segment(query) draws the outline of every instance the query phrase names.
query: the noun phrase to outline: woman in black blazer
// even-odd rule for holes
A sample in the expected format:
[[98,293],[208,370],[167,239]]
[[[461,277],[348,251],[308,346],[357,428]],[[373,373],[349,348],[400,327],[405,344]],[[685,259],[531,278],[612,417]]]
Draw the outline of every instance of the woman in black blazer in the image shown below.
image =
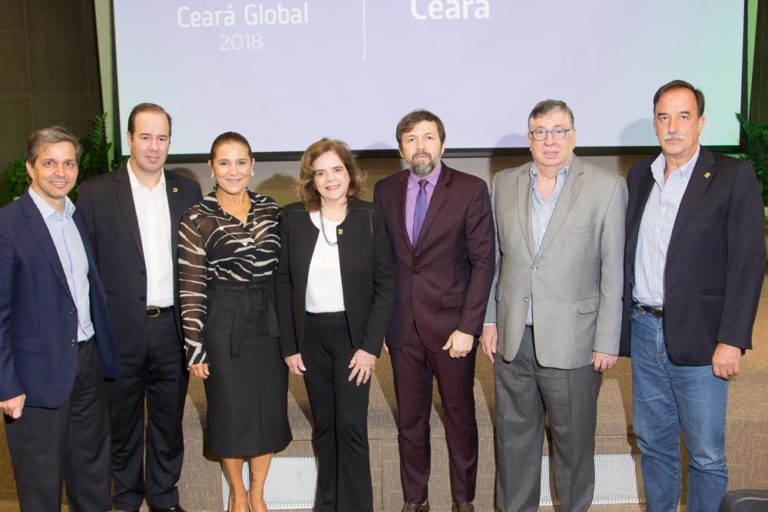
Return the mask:
[[277,281],[277,296],[282,356],[291,372],[304,377],[314,421],[313,437],[318,457],[318,476],[315,511],[373,511],[367,431],[367,411],[371,376],[381,349],[395,299],[395,266],[382,215],[377,206],[359,199],[362,192],[365,176],[356,164],[347,145],[337,140],[323,139],[311,145],[303,154],[297,186],[302,202],[288,205],[283,210],[281,225],[282,246]]

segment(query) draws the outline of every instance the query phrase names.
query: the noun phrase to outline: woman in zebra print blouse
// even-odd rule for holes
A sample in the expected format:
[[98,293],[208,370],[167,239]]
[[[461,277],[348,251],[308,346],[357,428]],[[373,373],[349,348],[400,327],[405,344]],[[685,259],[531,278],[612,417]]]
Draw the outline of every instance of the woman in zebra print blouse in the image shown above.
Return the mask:
[[[274,301],[274,274],[277,267],[281,244],[278,223],[278,208],[273,199],[247,190],[246,186],[253,173],[254,162],[248,141],[238,133],[228,132],[218,136],[213,142],[209,164],[217,186],[202,202],[188,210],[182,219],[179,238],[179,282],[187,364],[191,374],[204,380],[208,406],[208,449],[221,456],[221,463],[230,485],[230,511],[265,512],[263,489],[272,454],[285,448],[292,438],[287,417],[287,370],[280,356],[278,326]],[[246,493],[241,477],[244,459],[249,460],[251,477],[250,494]]]

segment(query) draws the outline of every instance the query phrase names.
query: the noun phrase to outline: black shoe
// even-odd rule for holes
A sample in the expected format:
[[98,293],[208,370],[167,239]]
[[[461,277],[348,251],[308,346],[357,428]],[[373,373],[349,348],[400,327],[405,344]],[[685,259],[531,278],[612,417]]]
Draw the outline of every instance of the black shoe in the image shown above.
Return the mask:
[[475,512],[475,509],[472,503],[468,502],[460,503],[456,503],[454,502],[452,506],[452,512]]
[[402,508],[400,512],[429,512],[430,508],[429,501],[427,500],[422,503],[405,503]]
[[150,507],[150,512],[187,512],[179,505],[178,505],[168,508],[158,508]]

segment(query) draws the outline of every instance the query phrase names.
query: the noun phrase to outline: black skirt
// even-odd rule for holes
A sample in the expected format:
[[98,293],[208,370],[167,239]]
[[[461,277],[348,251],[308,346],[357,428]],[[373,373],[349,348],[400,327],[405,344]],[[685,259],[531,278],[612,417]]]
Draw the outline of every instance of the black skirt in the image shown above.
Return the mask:
[[288,371],[280,355],[274,299],[273,281],[271,277],[260,281],[247,283],[209,282],[207,291],[208,315],[203,334],[210,374],[204,382],[207,400],[208,446],[210,451],[220,456],[233,457],[250,457],[280,451],[288,445],[292,438],[287,416],[287,393]]

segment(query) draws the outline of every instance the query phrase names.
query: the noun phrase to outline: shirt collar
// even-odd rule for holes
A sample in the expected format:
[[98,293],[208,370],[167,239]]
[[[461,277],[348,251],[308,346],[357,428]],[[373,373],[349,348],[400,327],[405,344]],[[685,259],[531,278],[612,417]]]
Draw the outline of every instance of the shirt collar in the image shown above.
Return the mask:
[[129,160],[126,164],[128,170],[128,174],[130,183],[132,190],[142,189],[147,190],[154,190],[155,187],[160,186],[164,189],[165,187],[165,175],[164,168],[161,172],[160,179],[157,185],[151,189],[142,185],[138,180],[135,175]]
[[[663,152],[651,163],[651,168],[654,178],[658,181],[664,182],[664,173],[666,165],[666,160]],[[690,160],[678,168],[673,170],[670,174],[679,172],[682,177],[687,178],[691,175],[699,156],[701,146],[699,145],[696,151]]]
[[[561,176],[566,178],[569,171],[571,164],[572,166],[573,159],[571,158],[567,165],[558,171],[558,178]],[[539,172],[536,166],[535,162],[533,162],[530,169],[530,175],[532,179],[538,178]]]
[[417,185],[421,179],[427,179],[425,180],[435,188],[442,170],[442,162],[439,162],[433,171],[425,178],[420,177],[416,175],[411,171],[409,173],[409,181],[411,185]]
[[43,218],[46,219],[52,216],[63,216],[71,220],[75,210],[75,206],[68,196],[64,197],[65,204],[63,212],[59,212],[48,203],[30,186],[28,189],[30,196],[40,212]]

